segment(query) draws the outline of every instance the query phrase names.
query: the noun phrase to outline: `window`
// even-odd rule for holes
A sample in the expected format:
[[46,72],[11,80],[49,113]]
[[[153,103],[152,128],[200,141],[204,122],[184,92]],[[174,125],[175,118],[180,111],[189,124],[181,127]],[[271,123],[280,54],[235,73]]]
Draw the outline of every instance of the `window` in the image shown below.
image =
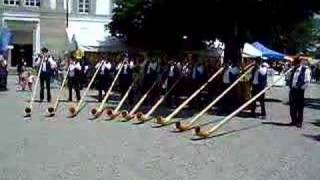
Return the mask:
[[78,12],[81,13],[89,13],[89,0],[79,0],[78,8]]
[[40,0],[25,0],[25,6],[32,7],[40,7]]
[[6,5],[15,6],[20,4],[20,0],[4,0],[4,4]]

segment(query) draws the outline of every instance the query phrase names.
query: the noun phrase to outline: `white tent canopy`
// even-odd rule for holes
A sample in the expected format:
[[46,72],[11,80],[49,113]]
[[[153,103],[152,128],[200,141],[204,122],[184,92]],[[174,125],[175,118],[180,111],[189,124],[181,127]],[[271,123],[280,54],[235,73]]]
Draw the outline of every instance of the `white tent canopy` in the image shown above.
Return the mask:
[[242,53],[243,57],[247,58],[262,57],[262,52],[259,50],[255,48],[255,47],[248,43],[245,43],[244,46]]
[[81,50],[89,52],[93,52],[112,51],[122,50],[125,46],[121,41],[115,38],[112,38],[109,32],[105,30],[105,23],[98,22],[78,21],[71,21],[70,23],[69,21],[69,26],[66,30],[68,35],[68,39],[70,44],[74,44],[76,43]]

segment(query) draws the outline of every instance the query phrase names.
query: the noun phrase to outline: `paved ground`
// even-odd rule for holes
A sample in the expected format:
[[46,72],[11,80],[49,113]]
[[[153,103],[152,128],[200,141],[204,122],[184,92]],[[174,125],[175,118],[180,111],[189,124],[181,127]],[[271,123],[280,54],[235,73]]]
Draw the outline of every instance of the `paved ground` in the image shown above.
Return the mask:
[[[305,112],[305,121],[303,129],[284,126],[280,123],[289,123],[288,106],[280,101],[287,102],[287,88],[276,88],[268,95],[273,101],[267,104],[267,111],[269,115],[265,122],[274,122],[267,124],[257,119],[236,118],[218,132],[221,136],[202,141],[193,141],[189,139],[193,136],[192,132],[180,133],[172,133],[172,127],[158,128],[152,128],[152,122],[137,126],[129,122],[124,123],[113,121],[89,121],[89,107],[96,105],[91,103],[81,112],[79,117],[74,119],[67,119],[67,103],[61,105],[57,117],[49,119],[44,117],[45,110],[48,104],[36,104],[32,120],[23,119],[23,113],[28,97],[28,93],[14,91],[14,80],[11,76],[9,82],[10,92],[0,92],[0,180],[23,180],[98,179],[105,179],[170,180],[188,179],[193,180],[217,179],[238,180],[288,180],[313,180],[320,179],[319,169],[320,165],[320,85],[312,85],[308,93],[309,98]],[[205,116],[203,122],[216,120],[222,117],[210,116]]]

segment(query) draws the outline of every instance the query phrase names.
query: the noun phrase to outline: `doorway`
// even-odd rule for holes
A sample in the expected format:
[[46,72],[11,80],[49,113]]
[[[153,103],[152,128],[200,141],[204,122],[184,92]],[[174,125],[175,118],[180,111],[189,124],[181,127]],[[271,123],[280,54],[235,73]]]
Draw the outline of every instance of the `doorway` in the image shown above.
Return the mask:
[[14,48],[12,50],[12,55],[11,66],[13,67],[17,66],[17,64],[22,60],[20,59],[24,59],[27,64],[27,67],[32,67],[33,63],[33,45],[31,44],[13,44]]

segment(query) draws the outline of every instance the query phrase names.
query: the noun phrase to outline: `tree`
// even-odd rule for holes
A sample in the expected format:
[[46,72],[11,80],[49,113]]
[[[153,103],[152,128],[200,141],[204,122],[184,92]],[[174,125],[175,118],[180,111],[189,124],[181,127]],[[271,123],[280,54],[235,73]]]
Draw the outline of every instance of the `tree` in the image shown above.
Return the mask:
[[126,39],[128,43],[138,46],[154,48],[169,49],[180,49],[184,43],[192,44],[192,48],[197,48],[201,47],[203,41],[218,38],[226,43],[225,58],[236,61],[240,60],[240,50],[244,41],[250,41],[259,40],[266,44],[271,44],[275,34],[279,37],[288,32],[297,24],[313,16],[314,13],[319,11],[320,7],[320,1],[316,0],[246,0],[239,1],[227,0],[181,1],[177,0],[115,0],[116,6],[112,20],[109,26],[112,35]]

